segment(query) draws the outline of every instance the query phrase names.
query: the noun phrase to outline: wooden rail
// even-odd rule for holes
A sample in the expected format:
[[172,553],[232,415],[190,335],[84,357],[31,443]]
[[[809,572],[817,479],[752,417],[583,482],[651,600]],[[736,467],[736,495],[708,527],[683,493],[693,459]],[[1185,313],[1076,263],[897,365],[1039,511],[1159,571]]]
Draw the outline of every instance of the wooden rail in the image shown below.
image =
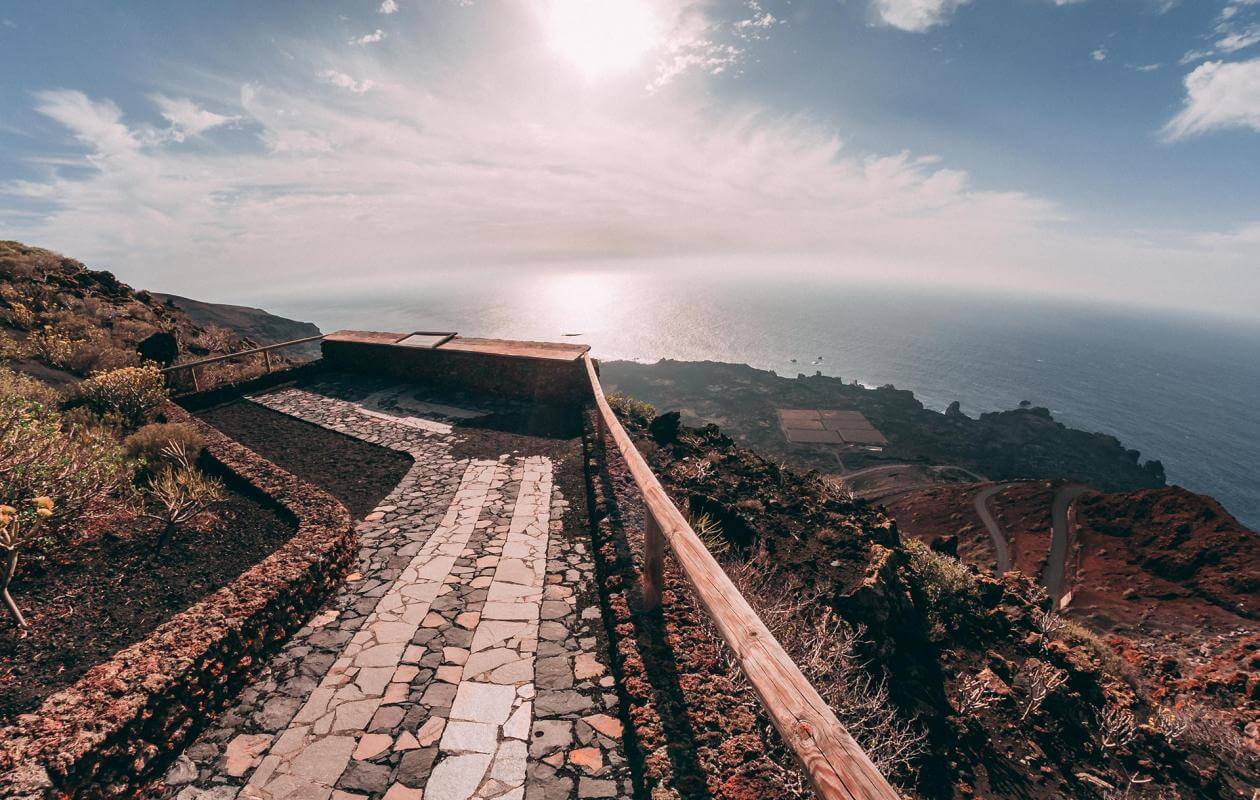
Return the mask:
[[259,353],[263,354],[266,373],[271,373],[272,367],[270,351],[277,349],[320,340],[324,338],[323,334],[248,349],[229,354],[169,366],[159,371],[165,374],[173,373],[187,368],[191,374],[195,391],[200,391],[200,384],[197,373],[197,367],[229,360],[240,357]]
[[643,579],[644,602],[650,606],[659,604],[665,543],[669,545],[699,601],[711,617],[781,736],[802,766],[821,800],[899,800],[900,795],[891,787],[755,613],[667,495],[608,404],[591,358],[583,355],[598,413],[599,433],[610,433],[643,497],[647,511]]

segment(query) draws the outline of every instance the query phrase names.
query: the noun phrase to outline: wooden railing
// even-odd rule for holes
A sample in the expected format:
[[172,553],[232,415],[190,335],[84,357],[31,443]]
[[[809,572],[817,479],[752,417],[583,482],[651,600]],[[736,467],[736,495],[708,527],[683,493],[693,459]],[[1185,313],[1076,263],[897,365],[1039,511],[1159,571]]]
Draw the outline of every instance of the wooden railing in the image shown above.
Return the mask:
[[901,796],[892,788],[776,640],[695,533],[665,491],[610,408],[590,357],[583,355],[597,409],[600,436],[611,435],[647,506],[642,583],[644,602],[650,609],[660,604],[665,544],[669,545],[702,607],[707,611],[738,662],[775,727],[803,767],[817,795],[824,800],[898,800]]
[[323,334],[247,349],[224,355],[207,358],[195,361],[172,365],[161,370],[165,374],[172,374],[185,369],[189,370],[193,381],[194,391],[200,391],[201,387],[197,372],[198,367],[260,353],[263,357],[266,373],[271,373],[272,367],[270,351],[278,349],[320,340],[324,338]]

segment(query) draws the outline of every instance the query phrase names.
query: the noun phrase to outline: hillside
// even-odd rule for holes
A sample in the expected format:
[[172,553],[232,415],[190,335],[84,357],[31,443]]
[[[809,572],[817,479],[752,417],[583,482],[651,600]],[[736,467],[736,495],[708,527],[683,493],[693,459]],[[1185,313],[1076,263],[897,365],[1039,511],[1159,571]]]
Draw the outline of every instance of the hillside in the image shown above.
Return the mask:
[[[1072,507],[1063,589],[1071,598],[1065,613],[1101,635],[1109,636],[1114,647],[1142,673],[1164,703],[1203,703],[1260,751],[1260,535],[1242,525],[1214,500],[1173,486],[1122,493],[1084,492]],[[974,505],[986,486],[973,484],[930,489],[898,496],[887,507],[903,532],[933,546],[954,548],[965,561],[991,573],[996,567],[991,537]],[[1066,488],[1064,482],[1029,482],[991,488],[986,503],[1010,547],[1014,569],[1035,578],[1044,574],[1052,536],[1052,508],[1055,496]]]
[[[713,425],[697,429],[678,427],[676,414],[652,418],[652,410],[625,403],[622,416],[675,501],[686,508],[733,575],[761,572],[755,584],[781,587],[794,605],[786,613],[809,619],[822,610],[835,615],[859,642],[856,657],[875,681],[885,681],[896,720],[924,737],[922,750],[909,759],[918,797],[1050,798],[1069,797],[1247,797],[1255,766],[1238,731],[1196,711],[1203,698],[1190,692],[1172,701],[1162,684],[1146,682],[1118,654],[1135,645],[1120,637],[1107,644],[1084,628],[1046,613],[1047,596],[1019,573],[994,578],[904,537],[885,510],[845,498],[817,476],[791,472],[739,445]],[[859,729],[873,718],[870,709],[840,708],[841,718]],[[886,719],[878,729],[864,731],[864,746],[873,747],[888,730]],[[840,699],[856,690],[851,686],[823,691]],[[759,607],[763,615],[782,616],[786,609]],[[808,664],[809,652],[792,653]],[[815,637],[807,647],[825,648]]]
[[[275,315],[261,309],[244,306],[206,302],[159,292],[151,292],[152,296],[159,301],[180,309],[196,324],[203,327],[215,326],[228,329],[260,344],[270,344],[321,335],[320,329],[313,323],[297,321]],[[318,343],[294,347],[290,354],[303,353],[311,357],[318,357]]]
[[[12,241],[0,241],[0,359],[20,371],[57,385],[72,383],[95,372],[133,365],[145,359],[167,364],[234,352],[264,343],[274,336],[288,338],[289,331],[309,336],[318,332],[314,326],[277,317],[258,310],[186,301],[191,311],[165,296],[134,289],[107,271],[92,270],[80,262],[51,251]],[[228,378],[247,375],[258,369],[257,363],[243,361],[208,367],[213,375]],[[280,353],[275,359],[282,364],[292,356]]]

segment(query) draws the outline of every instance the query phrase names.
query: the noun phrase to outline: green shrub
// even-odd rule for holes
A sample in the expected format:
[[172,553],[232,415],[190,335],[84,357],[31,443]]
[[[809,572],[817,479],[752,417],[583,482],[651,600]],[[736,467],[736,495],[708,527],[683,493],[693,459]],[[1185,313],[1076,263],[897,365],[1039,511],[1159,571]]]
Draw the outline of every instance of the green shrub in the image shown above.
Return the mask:
[[56,390],[39,380],[4,367],[0,367],[0,397],[12,397],[21,398],[49,409],[54,409],[60,401],[60,395]]
[[181,423],[152,423],[142,427],[125,439],[124,450],[128,458],[140,462],[146,466],[155,466],[165,461],[169,461],[168,453],[173,445],[183,452],[187,453],[190,460],[195,462],[201,453],[203,446],[202,437],[192,425]]
[[117,414],[128,428],[136,428],[148,421],[156,410],[166,401],[167,393],[163,376],[156,366],[148,365],[140,367],[126,367],[93,375],[78,386],[77,400],[99,415]]
[[904,542],[905,550],[909,557],[909,565],[926,600],[926,614],[933,639],[940,639],[967,625],[979,604],[979,586],[976,574],[958,559],[934,551],[917,539],[907,538]]
[[55,368],[64,368],[68,366],[75,347],[75,341],[63,332],[51,326],[46,326],[42,329],[30,335],[27,340],[28,350],[31,356]]
[[41,396],[34,382],[5,370],[0,376],[0,557],[0,598],[19,626],[28,624],[8,590],[23,552],[48,548],[122,485],[125,474],[118,441],[108,431],[67,425],[55,406],[31,398]]
[[653,420],[656,416],[657,412],[654,406],[621,393],[612,393],[606,397],[609,405],[620,419],[639,422],[645,425]]
[[163,523],[163,528],[154,544],[153,555],[158,554],[178,526],[191,520],[224,497],[222,484],[218,479],[205,475],[193,463],[189,453],[178,444],[172,443],[162,450],[161,456],[167,463],[149,482],[144,488],[146,503],[145,515]]

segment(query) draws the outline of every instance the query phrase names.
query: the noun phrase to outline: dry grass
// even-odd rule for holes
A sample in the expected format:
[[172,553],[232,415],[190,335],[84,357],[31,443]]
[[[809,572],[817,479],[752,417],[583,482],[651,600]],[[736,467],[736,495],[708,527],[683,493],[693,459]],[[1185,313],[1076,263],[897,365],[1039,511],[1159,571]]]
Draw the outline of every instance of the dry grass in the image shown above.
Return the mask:
[[[853,628],[835,616],[817,591],[807,590],[792,576],[776,570],[763,549],[746,560],[726,558],[723,565],[733,582],[763,620],[768,629],[803,672],[881,773],[894,783],[906,787],[913,785],[917,760],[926,750],[926,734],[915,722],[903,719],[890,700],[884,680],[874,675],[857,653],[863,630]],[[809,799],[815,796],[795,763],[785,752],[783,757],[773,759],[779,770],[785,795]],[[706,623],[706,629],[727,655],[728,677],[749,696],[749,708],[764,719],[764,714],[732,655],[713,626]],[[768,740],[778,741],[778,735],[767,729]],[[698,616],[707,620],[702,610]]]

